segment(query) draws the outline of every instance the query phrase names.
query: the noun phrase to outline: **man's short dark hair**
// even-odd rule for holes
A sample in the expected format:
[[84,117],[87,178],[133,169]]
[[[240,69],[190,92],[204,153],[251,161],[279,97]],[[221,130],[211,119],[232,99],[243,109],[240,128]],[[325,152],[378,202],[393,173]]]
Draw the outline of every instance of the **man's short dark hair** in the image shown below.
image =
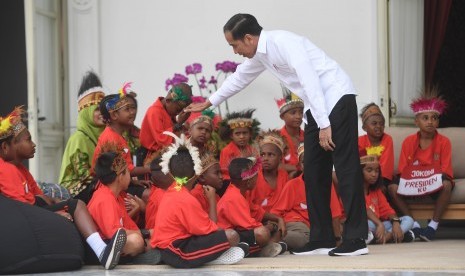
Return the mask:
[[249,14],[236,14],[228,20],[228,22],[224,25],[223,30],[224,33],[229,32],[231,33],[234,40],[242,40],[247,33],[254,36],[259,36],[262,30],[262,28],[259,24],[254,16]]

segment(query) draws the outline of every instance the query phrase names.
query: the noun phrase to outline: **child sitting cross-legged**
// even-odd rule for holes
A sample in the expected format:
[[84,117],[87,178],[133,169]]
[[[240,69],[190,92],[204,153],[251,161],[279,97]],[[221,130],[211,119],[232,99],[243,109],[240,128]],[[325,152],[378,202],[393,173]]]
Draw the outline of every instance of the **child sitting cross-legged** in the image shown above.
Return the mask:
[[125,208],[125,191],[128,187],[130,182],[130,176],[128,166],[123,155],[123,150],[114,143],[107,142],[101,146],[101,151],[95,165],[95,172],[98,179],[97,188],[92,197],[88,205],[89,211],[98,226],[100,235],[105,239],[112,236],[116,229],[121,228],[125,229],[127,236],[127,241],[121,253],[125,257],[125,261],[132,262],[138,264],[157,264],[160,260],[160,253],[152,250],[146,250],[144,238],[150,238],[146,232],[140,230],[136,224],[131,218]]
[[99,259],[100,263],[107,269],[113,269],[118,263],[120,253],[126,241],[126,232],[121,227],[117,227],[113,233],[106,238],[109,240],[108,244],[103,241],[98,232],[97,227],[83,201],[77,199],[73,199],[62,201],[45,196],[28,170],[22,163],[26,160],[34,157],[36,144],[31,140],[31,135],[22,121],[21,116],[25,111],[20,107],[4,118],[0,118],[0,193],[9,198],[46,209],[64,217],[73,222],[83,237]]
[[[228,229],[234,229],[238,232],[242,242],[247,243],[250,247],[251,256],[274,257],[287,250],[287,246],[272,241],[271,230],[262,224],[260,220],[256,220],[251,213],[251,208],[246,197],[247,192],[255,188],[257,180],[257,176],[260,166],[258,159],[252,158],[234,158],[229,165],[229,174],[231,177],[231,183],[218,203],[218,224],[221,228]],[[283,236],[287,235],[283,219],[267,212],[266,214],[262,208],[261,218],[265,221],[271,220],[277,224],[278,231]]]
[[223,185],[223,178],[219,164],[218,160],[210,153],[204,153],[201,157],[201,162],[202,170],[200,175],[198,178],[197,183],[191,191],[191,193],[200,203],[204,211],[208,213],[211,220],[217,223],[217,203],[220,198],[216,191],[221,189]]
[[387,242],[410,242],[414,240],[414,234],[410,230],[413,226],[413,219],[409,216],[398,217],[395,211],[391,207],[381,189],[383,185],[382,175],[378,155],[379,151],[375,149],[371,152],[372,148],[368,148],[367,150],[361,152],[360,163],[362,168],[363,176],[365,200],[367,209],[368,224],[369,230],[373,233],[376,243],[383,244]]
[[201,167],[198,149],[185,139],[183,134],[180,138],[169,132],[164,132],[175,139],[175,144],[171,145],[163,155],[161,165],[163,173],[168,174],[173,178],[172,184],[166,191],[159,206],[154,229],[150,244],[154,248],[160,249],[163,262],[177,268],[192,268],[207,264],[232,264],[241,260],[245,254],[244,250],[237,246],[239,242],[239,236],[235,230],[221,230],[202,208],[198,200],[193,197],[190,192],[196,179],[196,175],[201,174]]

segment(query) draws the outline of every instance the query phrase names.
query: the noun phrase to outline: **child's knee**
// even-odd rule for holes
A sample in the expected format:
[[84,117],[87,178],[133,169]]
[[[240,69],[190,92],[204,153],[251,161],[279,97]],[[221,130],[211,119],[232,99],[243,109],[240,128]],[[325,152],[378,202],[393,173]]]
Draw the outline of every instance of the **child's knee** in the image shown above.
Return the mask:
[[261,226],[254,229],[254,233],[257,244],[261,245],[259,246],[263,246],[265,245],[270,241],[271,237],[270,231],[265,227],[263,226]]
[[453,186],[451,181],[449,180],[444,180],[443,183],[443,187],[442,191],[445,192],[451,193]]
[[145,248],[144,240],[143,240],[142,236],[137,233],[132,233],[127,235],[127,240],[123,250],[123,254],[124,253],[131,256],[135,256],[143,252],[144,252]]
[[227,229],[226,231],[225,229],[225,233],[229,243],[230,243],[231,246],[235,246],[239,243],[240,239],[239,235],[236,231],[231,229]]

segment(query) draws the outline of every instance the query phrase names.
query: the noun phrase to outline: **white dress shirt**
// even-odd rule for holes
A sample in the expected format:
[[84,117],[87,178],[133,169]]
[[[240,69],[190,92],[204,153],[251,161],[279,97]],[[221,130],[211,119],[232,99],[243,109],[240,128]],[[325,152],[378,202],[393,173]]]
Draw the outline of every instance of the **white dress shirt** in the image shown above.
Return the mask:
[[236,72],[228,77],[217,91],[208,98],[213,106],[217,106],[225,100],[244,89],[266,69],[278,78],[288,89],[296,94],[304,101],[304,122],[307,123],[305,112],[310,111],[319,128],[330,127],[329,114],[341,97],[347,94],[356,94],[355,90],[349,77],[340,66],[306,38],[287,31],[277,30],[275,31],[262,31],[259,37],[256,53],[253,58],[247,59],[237,67]]

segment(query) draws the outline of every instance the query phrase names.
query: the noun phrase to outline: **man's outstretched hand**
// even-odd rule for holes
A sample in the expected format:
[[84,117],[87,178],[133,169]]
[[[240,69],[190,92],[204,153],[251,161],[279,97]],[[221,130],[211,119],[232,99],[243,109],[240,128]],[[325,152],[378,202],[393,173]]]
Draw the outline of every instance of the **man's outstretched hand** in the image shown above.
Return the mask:
[[183,110],[183,111],[187,113],[190,112],[200,112],[206,109],[212,105],[208,100],[202,103],[192,103]]

